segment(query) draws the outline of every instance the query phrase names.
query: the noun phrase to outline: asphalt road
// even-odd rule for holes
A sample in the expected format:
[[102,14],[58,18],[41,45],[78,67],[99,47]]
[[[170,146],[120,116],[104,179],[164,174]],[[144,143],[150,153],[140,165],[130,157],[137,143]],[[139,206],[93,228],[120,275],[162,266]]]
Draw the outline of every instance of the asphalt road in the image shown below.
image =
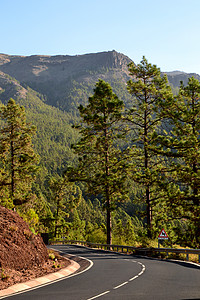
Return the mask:
[[110,253],[106,253],[100,250],[93,250],[78,246],[61,245],[52,247],[60,251],[89,259],[93,264],[88,270],[55,283],[20,294],[9,297],[9,299],[16,300],[91,300],[96,299],[109,300],[113,299],[118,300],[179,300],[200,299],[200,267],[189,263],[179,262],[165,261],[141,257],[129,256]]

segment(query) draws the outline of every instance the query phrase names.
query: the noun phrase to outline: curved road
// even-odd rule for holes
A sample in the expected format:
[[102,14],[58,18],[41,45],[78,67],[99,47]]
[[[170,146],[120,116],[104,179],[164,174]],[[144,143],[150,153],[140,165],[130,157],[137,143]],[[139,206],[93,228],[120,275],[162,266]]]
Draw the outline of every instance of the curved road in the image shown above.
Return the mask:
[[66,253],[86,258],[90,260],[93,264],[90,269],[49,285],[35,289],[31,291],[9,297],[9,299],[16,300],[91,300],[96,299],[109,300],[113,299],[118,300],[179,300],[200,299],[200,266],[182,262],[165,261],[141,257],[121,255],[113,253],[110,253],[99,250],[94,250],[79,246],[63,245],[53,246],[53,248]]

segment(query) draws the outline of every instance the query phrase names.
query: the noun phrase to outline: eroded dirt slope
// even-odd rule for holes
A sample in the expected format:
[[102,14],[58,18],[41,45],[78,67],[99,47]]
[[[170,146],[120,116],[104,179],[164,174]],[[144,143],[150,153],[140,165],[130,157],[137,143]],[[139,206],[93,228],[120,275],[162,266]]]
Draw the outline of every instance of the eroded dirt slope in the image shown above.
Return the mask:
[[54,272],[61,268],[70,264],[69,261],[59,256],[58,255],[54,261],[49,258],[48,250],[43,242],[42,238],[38,235],[34,235],[30,230],[26,222],[15,212],[0,206],[0,289],[3,289],[18,282],[23,282],[36,277],[42,276],[48,273]]

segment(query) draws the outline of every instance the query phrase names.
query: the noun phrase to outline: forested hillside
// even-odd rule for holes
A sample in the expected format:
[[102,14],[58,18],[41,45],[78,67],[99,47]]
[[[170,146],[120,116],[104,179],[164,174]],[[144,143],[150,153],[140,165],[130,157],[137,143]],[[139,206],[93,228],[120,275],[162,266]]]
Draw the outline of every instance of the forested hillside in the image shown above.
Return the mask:
[[10,98],[15,99],[18,104],[25,107],[28,122],[34,124],[37,128],[36,136],[34,136],[33,140],[35,148],[41,159],[41,166],[48,169],[49,173],[57,173],[61,174],[61,170],[65,167],[66,162],[73,161],[74,157],[69,146],[77,140],[77,133],[73,130],[71,125],[75,122],[77,122],[77,118],[69,113],[60,110],[45,103],[44,100],[44,96],[28,87],[24,88],[17,80],[1,72],[0,75],[0,84],[1,88],[0,99],[3,104],[6,104]]
[[[132,90],[132,85],[127,83],[131,81],[137,81],[137,74],[130,71],[129,64],[134,64],[128,57],[115,51],[73,56],[12,56],[0,53],[0,101],[5,107],[11,97],[15,100],[16,104],[25,108],[27,122],[36,126],[36,133],[32,135],[33,149],[39,156],[39,168],[32,187],[32,197],[30,201],[18,207],[19,211],[30,224],[33,230],[41,232],[49,232],[52,237],[59,237],[66,234],[69,238],[86,239],[91,241],[106,242],[106,213],[101,193],[88,194],[85,182],[80,181],[74,184],[64,175],[69,167],[74,167],[81,159],[71,146],[76,144],[80,139],[80,132],[73,125],[85,123],[80,118],[80,111],[79,106],[87,107],[89,98],[94,94],[95,84],[101,79],[109,84],[116,95],[124,104],[124,111],[130,110],[137,102],[137,92]],[[117,243],[143,244],[147,242],[147,235],[148,229],[145,225],[147,218],[145,214],[146,206],[145,201],[139,201],[146,185],[146,193],[148,184],[155,182],[155,177],[145,179],[146,184],[141,187],[144,182],[143,169],[139,175],[138,167],[131,169],[137,176],[127,176],[129,189],[127,201],[120,201],[112,212],[113,241]],[[161,203],[155,202],[152,223],[152,238],[156,237],[161,226],[168,226],[168,231],[173,242],[178,241],[186,244],[186,232],[194,226],[182,220],[189,218],[190,213],[186,201],[184,208],[180,207],[181,199],[186,199],[180,197],[184,183],[179,192],[173,185],[173,193],[169,194],[169,186],[162,186],[163,194],[158,196],[164,199],[168,193],[168,200],[177,195],[177,213],[172,212],[166,207],[171,206],[163,201],[163,208]],[[190,77],[200,80],[200,75],[175,71],[166,74],[173,92],[180,97],[180,81],[186,86]],[[129,130],[125,140],[116,140],[120,149],[125,149],[129,146],[141,144],[140,140],[135,141],[137,131]],[[162,120],[161,124],[168,130],[177,124],[174,117],[169,121],[170,113],[160,105],[152,114],[153,118],[158,111],[163,110]],[[164,156],[164,150],[161,151],[161,147],[172,147],[172,140],[164,143],[158,136],[156,142],[161,144],[156,151]],[[160,99],[168,99],[164,93],[164,82],[159,81],[160,86],[155,82],[156,89],[160,92]],[[135,126],[132,119],[126,117],[127,123],[130,128]],[[168,161],[171,154],[165,153],[168,165],[172,168],[174,162]],[[169,180],[175,184],[179,184],[174,173]],[[1,188],[2,202],[5,206],[5,191]],[[179,153],[175,160],[185,164]],[[176,105],[168,102],[169,107],[173,110]],[[5,127],[6,119],[1,119],[1,125]],[[194,216],[192,224],[200,222]],[[185,175],[181,174],[179,179],[184,181]],[[157,132],[163,132],[160,126]],[[152,176],[159,172],[157,168]],[[1,179],[1,186],[6,182]],[[193,169],[198,168],[194,163]],[[169,171],[166,173],[169,179]],[[195,191],[197,199],[198,191]],[[180,213],[181,209],[185,212]]]

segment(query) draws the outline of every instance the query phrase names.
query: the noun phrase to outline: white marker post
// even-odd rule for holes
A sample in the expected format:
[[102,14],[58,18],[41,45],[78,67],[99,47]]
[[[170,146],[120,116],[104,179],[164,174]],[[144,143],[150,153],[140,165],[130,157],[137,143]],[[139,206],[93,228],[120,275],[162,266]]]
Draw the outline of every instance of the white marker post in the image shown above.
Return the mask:
[[158,248],[160,248],[160,240],[167,240],[169,238],[165,230],[163,229],[162,229],[158,237]]

